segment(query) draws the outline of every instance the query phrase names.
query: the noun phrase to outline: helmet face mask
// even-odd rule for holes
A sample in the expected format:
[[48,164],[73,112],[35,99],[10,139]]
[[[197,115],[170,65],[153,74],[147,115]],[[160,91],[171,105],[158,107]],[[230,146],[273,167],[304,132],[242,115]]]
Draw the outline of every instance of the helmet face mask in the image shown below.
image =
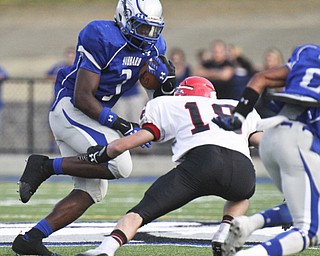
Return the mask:
[[197,76],[190,76],[192,77],[188,77],[182,81],[176,89],[174,95],[175,96],[200,96],[205,97],[212,98],[216,99],[216,92],[211,82],[205,78]]
[[119,0],[118,5],[116,9],[115,18],[116,22],[127,41],[129,45],[139,50],[146,51],[150,49],[157,41],[160,36],[164,26],[164,22],[162,16],[162,8],[161,4],[159,0],[150,0],[146,1],[138,0]]

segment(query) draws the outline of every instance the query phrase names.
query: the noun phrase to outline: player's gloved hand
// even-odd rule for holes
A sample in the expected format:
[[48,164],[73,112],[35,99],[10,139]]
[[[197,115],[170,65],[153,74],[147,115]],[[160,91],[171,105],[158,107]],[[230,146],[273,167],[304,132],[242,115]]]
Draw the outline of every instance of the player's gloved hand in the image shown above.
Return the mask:
[[173,94],[174,91],[176,86],[176,83],[175,68],[171,61],[167,59],[164,55],[160,55],[160,56],[153,57],[150,61],[149,59],[147,71],[148,72],[154,75],[155,75],[161,84],[161,90],[160,94],[164,95],[162,94],[168,95]]
[[293,225],[293,223],[288,223],[286,224],[282,224],[282,226],[281,226],[284,231],[286,231],[292,227]]
[[107,146],[95,145],[97,146],[92,146],[87,149],[87,153],[79,155],[79,157],[78,158],[83,161],[87,161],[87,162],[100,164],[101,163],[107,162],[112,159],[112,158],[107,155]]
[[[118,117],[114,123],[114,129],[116,129],[120,131],[124,136],[128,136],[133,134],[140,130],[141,129],[139,125],[139,124],[132,122],[127,121],[119,117]],[[140,147],[145,148],[150,148],[151,146],[151,141],[144,144],[140,145]]]
[[[100,114],[98,119],[99,123],[115,130],[117,130],[121,132],[124,136],[128,136],[140,130],[140,126],[136,123],[127,121],[120,117],[109,108],[108,107],[104,107]],[[151,142],[148,142],[140,146],[143,148],[145,147],[150,148],[151,146]]]
[[160,56],[156,56],[150,59],[148,63],[148,67],[146,71],[157,77],[157,78],[161,84],[165,83],[167,79],[168,79],[176,75],[173,73],[169,74],[172,68],[171,67],[173,66],[171,62],[172,61],[167,60],[165,56],[161,55]]
[[239,117],[233,114],[230,116],[223,115],[219,116],[218,116],[212,119],[212,122],[216,124],[220,127],[224,129],[229,131],[233,131],[241,129],[242,123],[242,122]]
[[125,136],[127,136],[131,135],[135,133],[141,129],[137,123],[127,121],[122,119],[121,121],[121,125],[118,130]]

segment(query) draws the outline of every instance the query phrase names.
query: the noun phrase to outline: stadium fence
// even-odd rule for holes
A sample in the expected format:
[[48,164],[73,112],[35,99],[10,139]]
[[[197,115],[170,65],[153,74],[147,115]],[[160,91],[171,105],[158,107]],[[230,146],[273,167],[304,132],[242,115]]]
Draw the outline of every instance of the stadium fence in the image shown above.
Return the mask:
[[[54,98],[54,82],[50,79],[30,77],[22,78],[11,78],[2,82],[1,87],[0,98],[4,105],[0,109],[0,153],[17,154],[44,153],[59,153],[57,152],[50,152],[51,132],[48,119],[49,110]],[[170,143],[158,144],[154,142],[150,150],[132,150],[132,154],[154,154],[171,155]]]

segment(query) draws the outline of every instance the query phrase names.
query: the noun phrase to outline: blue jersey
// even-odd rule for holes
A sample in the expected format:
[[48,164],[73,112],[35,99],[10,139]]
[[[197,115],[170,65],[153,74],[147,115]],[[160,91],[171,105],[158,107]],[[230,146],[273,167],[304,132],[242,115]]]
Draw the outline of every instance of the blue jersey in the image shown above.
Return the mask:
[[[320,101],[320,46],[312,44],[307,44],[296,48],[293,53],[287,64],[291,70],[289,73],[286,83],[284,93],[293,94],[298,94],[304,96],[309,97],[313,99],[319,103]],[[310,130],[318,137],[320,137],[320,107],[310,107],[297,119],[300,121],[307,124]]]
[[[290,71],[287,78],[284,91],[274,94],[282,97],[284,103],[288,98],[294,104],[298,104],[306,107],[306,109],[297,119],[297,120],[306,124],[308,129],[316,136],[317,142],[315,141],[313,147],[319,147],[318,152],[320,151],[320,78],[320,46],[312,44],[308,44],[297,47],[294,51],[287,64]],[[282,101],[279,98],[277,100]]]
[[58,73],[55,87],[55,91],[57,95],[56,101],[63,96],[70,96],[72,99],[75,86],[77,71],[81,68],[91,71],[100,75],[100,83],[95,95],[96,99],[104,106],[112,108],[121,96],[135,86],[138,80],[139,70],[149,58],[162,54],[164,55],[166,50],[166,44],[164,40],[161,36],[153,47],[149,50],[145,52],[139,51],[134,49],[128,45],[126,40],[114,21],[104,20],[98,20],[90,22],[79,34],[77,46],[77,51],[74,63],[72,66],[62,69]]
[[293,53],[288,62],[287,65],[291,70],[286,81],[285,89],[284,93],[292,94],[296,94],[304,96],[310,97],[320,102],[320,46],[315,45],[311,44],[307,44],[296,48]]

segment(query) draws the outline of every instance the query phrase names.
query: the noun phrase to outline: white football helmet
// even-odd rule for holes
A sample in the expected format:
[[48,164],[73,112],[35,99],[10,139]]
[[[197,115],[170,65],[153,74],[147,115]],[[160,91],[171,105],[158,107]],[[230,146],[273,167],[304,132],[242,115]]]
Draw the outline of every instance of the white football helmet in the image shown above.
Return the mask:
[[202,77],[196,76],[192,76],[184,79],[176,88],[174,94],[174,96],[201,96],[211,98],[216,98],[216,92],[214,87],[212,83],[207,79]]
[[163,29],[164,25],[164,21],[162,15],[162,6],[159,0],[119,0],[118,4],[116,8],[115,16],[115,20],[121,31],[125,37],[128,43],[133,47],[140,50],[145,51],[149,50],[157,41]]

